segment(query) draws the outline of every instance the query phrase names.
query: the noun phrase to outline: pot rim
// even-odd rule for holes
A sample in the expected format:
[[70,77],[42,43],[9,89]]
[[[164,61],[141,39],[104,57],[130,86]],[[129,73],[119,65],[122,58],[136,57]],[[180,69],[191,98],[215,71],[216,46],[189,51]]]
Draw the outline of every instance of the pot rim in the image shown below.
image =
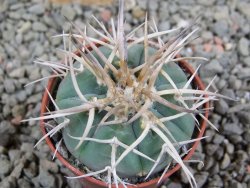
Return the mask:
[[[59,152],[56,152],[56,157],[60,160],[62,164],[72,171],[75,175],[79,176],[84,174],[84,173],[75,167],[70,164]],[[45,91],[43,95],[40,114],[42,116],[47,111],[46,107],[49,101],[49,97],[48,92]],[[147,187],[151,186],[156,185],[160,177],[157,177],[146,182],[140,183],[135,185],[139,188]],[[192,67],[187,61],[183,60],[182,60],[177,63],[179,64],[182,69],[183,67],[185,71],[189,73],[194,73],[194,69]],[[92,183],[101,187],[106,187],[107,185],[106,183],[102,181],[92,177],[86,177],[85,176],[84,181],[88,181]],[[164,176],[162,180],[162,182],[167,181],[165,180],[181,168],[179,164],[176,164],[173,168],[167,171]],[[188,160],[191,158],[199,144],[200,140],[196,140],[193,144],[191,149],[187,155],[182,159],[184,160]],[[204,90],[206,88],[205,87],[200,77],[196,74],[194,77],[193,82],[197,85],[200,90]],[[200,130],[198,133],[197,138],[201,138],[204,134],[206,127],[206,122],[203,118],[200,123]],[[54,86],[56,79],[57,78],[50,78],[47,85],[47,88],[50,93]],[[55,152],[56,149],[50,138],[51,137],[46,137],[45,139],[48,145],[52,152]],[[47,132],[45,128],[44,121],[44,120],[40,120],[40,127],[44,136]],[[207,102],[203,105],[206,109],[204,115],[207,119],[208,118],[209,112],[208,110],[209,106],[209,102]],[[132,186],[126,186],[129,188]]]

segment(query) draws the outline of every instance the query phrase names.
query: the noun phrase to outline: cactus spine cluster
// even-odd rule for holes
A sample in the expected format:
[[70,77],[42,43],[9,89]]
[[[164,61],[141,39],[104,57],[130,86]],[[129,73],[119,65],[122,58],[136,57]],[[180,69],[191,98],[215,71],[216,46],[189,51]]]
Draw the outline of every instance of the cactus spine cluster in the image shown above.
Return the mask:
[[[77,30],[78,34],[67,33],[55,37],[62,37],[68,44],[62,51],[65,55],[64,63],[41,61],[35,62],[50,66],[56,74],[50,77],[63,77],[58,89],[55,100],[50,96],[55,108],[54,112],[49,112],[41,117],[30,119],[35,120],[55,119],[59,124],[46,134],[38,143],[48,136],[52,136],[61,130],[63,134],[63,141],[71,154],[84,164],[91,171],[83,176],[70,178],[79,178],[101,174],[106,174],[106,181],[109,186],[121,184],[125,187],[129,183],[123,179],[135,176],[144,176],[146,180],[151,175],[161,171],[166,172],[172,163],[180,164],[186,175],[192,187],[196,187],[195,179],[182,160],[182,156],[188,153],[186,145],[195,141],[192,136],[196,124],[198,131],[199,127],[198,116],[213,126],[211,122],[204,117],[202,108],[205,103],[222,96],[218,94],[192,88],[191,83],[198,69],[189,77],[176,62],[185,59],[191,59],[207,60],[201,57],[191,57],[175,58],[181,49],[191,40],[193,35],[198,29],[195,22],[185,27],[159,32],[155,23],[150,27],[146,17],[144,23],[125,35],[124,30],[123,0],[120,0],[117,27],[111,20],[111,32],[100,22],[95,18],[101,29],[100,31],[90,25],[89,27],[100,36],[101,40],[87,36],[86,31],[82,31],[72,22],[72,26]],[[162,41],[161,36],[174,32],[178,33],[166,42]],[[144,36],[135,37],[135,31],[144,28]],[[148,32],[151,27],[152,33]],[[73,48],[77,49],[77,54]]]

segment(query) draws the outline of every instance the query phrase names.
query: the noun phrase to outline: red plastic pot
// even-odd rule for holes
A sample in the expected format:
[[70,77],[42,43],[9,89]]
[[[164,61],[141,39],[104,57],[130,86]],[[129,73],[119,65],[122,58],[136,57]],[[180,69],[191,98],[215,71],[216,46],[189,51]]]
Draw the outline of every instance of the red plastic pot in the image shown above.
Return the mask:
[[[87,177],[82,179],[83,187],[86,188],[101,188],[108,187],[106,183],[92,177]],[[83,175],[84,173],[82,172],[67,161],[61,154],[57,152],[56,155],[63,165],[64,165],[70,170],[77,176]],[[155,178],[147,182],[137,184],[137,188],[156,188],[159,178]],[[41,108],[41,115],[42,117],[45,112],[47,112],[47,108],[46,108],[49,104],[49,97],[47,92],[45,91],[43,96]],[[190,64],[189,63],[185,61],[180,61],[179,64],[186,72],[192,74],[194,71]],[[193,82],[200,90],[204,90],[205,89],[204,85],[199,76],[195,75]],[[180,169],[180,165],[176,164],[178,165],[175,166],[166,173],[163,178],[163,181],[167,179],[177,171]],[[200,141],[196,141],[193,145],[191,151],[185,156],[183,160],[188,160],[191,158],[195,151]],[[201,138],[203,136],[206,126],[206,122],[202,119],[200,123],[200,130],[198,133],[197,138]],[[48,83],[47,87],[50,93],[53,93],[54,87],[56,84],[56,78],[51,78]],[[46,137],[46,141],[52,152],[55,152],[55,147],[50,138],[51,137]],[[40,126],[43,134],[44,136],[47,132],[44,125],[44,120],[40,120]],[[204,104],[204,108],[208,108],[209,107],[209,103],[208,102]],[[204,115],[207,119],[208,117],[208,110],[206,110]],[[135,187],[133,186],[126,186],[129,188]],[[119,187],[123,188],[123,185]]]

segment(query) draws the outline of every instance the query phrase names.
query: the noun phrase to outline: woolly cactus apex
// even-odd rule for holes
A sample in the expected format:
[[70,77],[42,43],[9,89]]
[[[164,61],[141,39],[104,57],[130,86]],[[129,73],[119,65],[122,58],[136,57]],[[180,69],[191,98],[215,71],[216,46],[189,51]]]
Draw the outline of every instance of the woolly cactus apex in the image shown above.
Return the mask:
[[[100,31],[90,25],[91,29],[104,40],[88,37],[86,31],[82,31],[72,23],[78,34],[62,34],[54,37],[63,37],[64,47],[62,51],[65,55],[64,63],[37,60],[35,63],[49,66],[56,74],[36,81],[54,77],[63,78],[56,94],[56,100],[48,93],[56,111],[46,113],[41,117],[28,119],[32,120],[43,120],[54,119],[59,123],[39,140],[37,144],[47,137],[51,137],[58,132],[63,131],[63,140],[71,154],[86,166],[91,172],[81,176],[68,178],[79,178],[101,174],[105,176],[110,188],[112,183],[116,185],[121,184],[125,187],[130,182],[124,182],[123,177],[143,176],[147,179],[151,175],[163,170],[163,175],[172,163],[177,163],[182,167],[192,187],[196,187],[195,179],[182,160],[182,156],[188,153],[186,145],[202,138],[192,139],[193,132],[196,124],[199,131],[198,116],[216,129],[214,125],[203,115],[203,105],[210,101],[215,100],[219,97],[228,98],[218,94],[207,91],[213,80],[204,91],[191,86],[192,81],[199,68],[191,75],[187,75],[176,62],[185,59],[198,60],[207,60],[201,57],[189,57],[175,58],[182,48],[190,41],[192,36],[198,30],[195,22],[184,28],[180,28],[159,32],[155,23],[150,27],[153,32],[148,34],[148,26],[147,15],[144,23],[126,35],[124,31],[123,10],[123,0],[119,0],[118,24],[117,28],[111,19],[111,32],[100,22],[94,17],[101,29]],[[174,32],[178,33],[166,42],[162,40],[161,36]],[[135,32],[144,26],[144,36],[134,37]],[[77,49],[77,53],[73,50],[73,46]],[[48,123],[44,124],[51,127]]]

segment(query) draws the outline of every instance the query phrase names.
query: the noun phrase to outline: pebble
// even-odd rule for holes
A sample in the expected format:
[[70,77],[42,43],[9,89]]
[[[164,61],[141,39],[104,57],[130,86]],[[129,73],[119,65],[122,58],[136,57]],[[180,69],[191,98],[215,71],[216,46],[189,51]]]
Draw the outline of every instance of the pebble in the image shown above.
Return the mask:
[[249,78],[250,74],[249,75],[250,71],[250,67],[246,67],[248,68],[242,68],[238,73],[238,77],[241,79]]
[[31,22],[27,21],[28,22],[24,22],[17,31],[19,33],[25,34],[28,30],[29,31],[32,26]]
[[32,178],[36,176],[37,176],[38,172],[38,168],[36,163],[35,162],[31,162],[27,167],[28,168],[24,168],[24,171],[23,169],[25,176],[26,176],[31,179]]
[[170,23],[167,21],[163,21],[165,22],[161,22],[158,29],[160,30],[158,31],[165,31],[170,29]]
[[212,144],[208,144],[205,146],[205,150],[207,153],[207,155],[211,156],[215,153],[218,148],[218,145]]
[[228,6],[217,6],[216,8],[216,12],[215,10],[214,16],[215,20],[217,20],[228,19],[229,17],[229,10]]
[[229,108],[229,106],[225,100],[223,99],[218,100],[215,104],[215,111],[219,113],[219,114],[223,114],[222,115],[227,113]]
[[14,177],[18,179],[19,178],[20,178],[22,172],[24,167],[24,164],[22,163],[20,163],[16,165],[12,171],[10,175],[12,177]]
[[133,8],[132,13],[132,14],[134,18],[139,19],[144,18],[145,14],[145,11],[138,6],[137,6]]
[[10,173],[11,169],[11,165],[10,161],[6,159],[1,159],[0,157],[0,168],[1,166],[0,171],[0,176],[6,175]]
[[170,182],[172,183],[168,184],[168,188],[182,188],[182,185],[180,183],[174,182]]
[[14,82],[12,79],[5,79],[4,82],[4,87],[6,92],[9,93],[9,94],[14,92],[15,91],[15,87]]
[[28,181],[23,178],[17,180],[19,181],[16,183],[18,183],[18,187],[21,188],[32,188],[31,185]]
[[203,31],[201,36],[204,41],[209,41],[213,39],[213,35],[212,32],[208,31]]
[[102,20],[103,20],[103,21],[108,23],[110,20],[112,16],[112,14],[110,10],[108,9],[104,9],[101,13],[100,15]]
[[249,54],[249,43],[248,39],[247,39],[244,37],[240,39],[238,43],[238,50],[240,54],[244,56],[248,56]]
[[48,28],[47,27],[44,23],[40,22],[34,22],[32,25],[32,29],[35,31],[39,31],[43,32],[47,31]]
[[44,14],[45,10],[45,8],[43,4],[41,3],[37,4],[36,4],[28,8],[28,12],[29,12],[36,15],[40,15]]
[[25,74],[25,68],[23,67],[19,67],[21,68],[17,68],[10,72],[9,75],[11,78],[23,78]]
[[69,19],[69,20],[73,20],[75,18],[76,14],[76,13],[72,6],[70,5],[63,5],[62,9],[61,10],[61,15],[62,15]]
[[40,160],[40,165],[45,171],[49,171],[53,173],[58,173],[58,169],[59,171],[57,164],[56,164],[53,162],[49,161],[45,159],[41,159],[43,160]]
[[38,180],[41,186],[49,188],[53,188],[56,187],[56,180],[54,176],[46,171],[40,168],[39,173]]
[[197,186],[200,188],[202,188],[206,182],[208,178],[209,174],[208,172],[199,172],[201,173],[196,173],[195,176],[194,176],[197,182]]
[[213,143],[216,144],[221,144],[225,139],[225,137],[224,136],[219,134],[215,134],[213,138]]
[[12,161],[13,162],[21,157],[21,151],[17,149],[12,149],[8,151],[8,155],[11,162]]
[[239,111],[237,114],[239,118],[240,122],[241,122],[246,125],[249,124],[250,124],[250,117],[248,112],[243,111]]
[[250,18],[250,4],[246,2],[240,2],[236,5],[239,5],[237,7],[242,14],[249,18]]
[[241,135],[243,132],[242,128],[240,128],[239,124],[235,123],[227,123],[221,126],[223,126],[224,133],[227,135],[234,134]]
[[22,143],[21,147],[21,151],[28,152],[32,152],[34,149],[34,145],[31,143],[24,143],[26,142]]
[[213,28],[213,32],[214,30],[215,34],[221,37],[225,36],[228,32],[228,25],[227,21],[223,20],[219,20],[214,24]]
[[214,59],[212,60],[203,67],[202,68],[202,75],[205,77],[212,77],[216,75],[217,74],[222,73],[224,69],[223,68],[220,64],[218,60]]
[[250,56],[249,56],[247,58],[246,56],[243,60],[243,62],[246,66],[250,67]]
[[223,160],[221,162],[220,167],[221,169],[225,169],[229,166],[231,161],[229,155],[227,154],[225,154]]

